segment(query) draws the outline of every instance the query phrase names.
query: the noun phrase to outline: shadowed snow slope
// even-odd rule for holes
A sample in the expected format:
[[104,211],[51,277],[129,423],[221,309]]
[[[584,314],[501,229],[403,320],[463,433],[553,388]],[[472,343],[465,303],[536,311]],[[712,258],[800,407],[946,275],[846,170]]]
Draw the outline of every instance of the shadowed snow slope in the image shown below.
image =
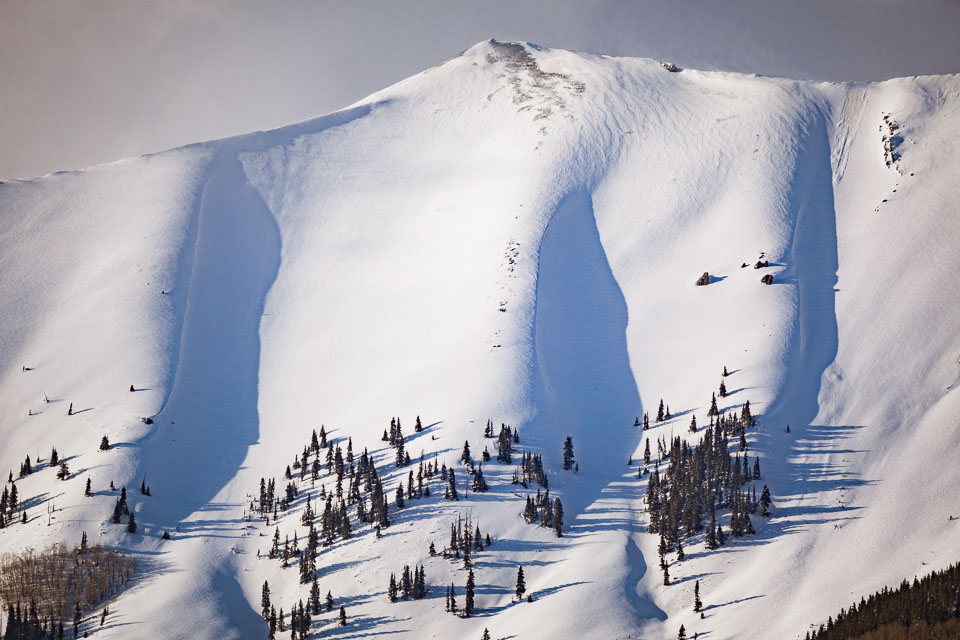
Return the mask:
[[[28,522],[0,530],[3,551],[89,537],[133,554],[145,571],[113,605],[109,625],[86,624],[93,637],[258,638],[268,633],[260,614],[261,586],[268,580],[277,610],[308,598],[296,569],[264,558],[275,530],[305,540],[299,509],[332,479],[303,483],[298,506],[267,525],[248,511],[262,477],[278,479],[322,423],[333,440],[374,456],[390,500],[410,469],[395,469],[393,449],[379,438],[393,416],[400,416],[410,456],[454,466],[465,496],[445,502],[438,479],[429,498],[409,500],[380,538],[354,518],[354,537],[323,548],[318,560],[320,593],[331,591],[338,607],[314,617],[314,632],[337,637],[477,637],[488,627],[494,637],[672,638],[681,624],[707,638],[795,638],[865,593],[958,560],[959,513],[960,281],[952,277],[960,257],[960,77],[909,78],[868,85],[821,84],[688,70],[670,73],[651,60],[609,58],[488,41],[343,111],[297,125],[0,186],[0,470],[15,469],[28,454],[40,470],[16,482],[28,502]],[[699,535],[663,587],[643,503],[647,479],[636,479],[645,437],[686,437],[692,415],[703,426],[724,365],[731,371],[721,409],[750,402],[761,423],[748,437],[774,498],[773,518],[754,518],[758,532],[708,554]],[[543,454],[551,495],[562,498],[567,528],[562,538],[519,517],[529,491],[510,482],[515,465],[484,463],[489,493],[466,492],[460,454],[466,440],[476,458],[497,443],[482,436],[487,419],[519,429],[520,450]],[[450,522],[468,513],[495,542],[475,558],[478,614],[465,620],[444,613],[442,593],[451,582],[462,597],[467,572],[457,563],[427,556],[427,545],[447,546]],[[421,562],[426,568],[429,598],[392,604],[385,597],[388,574]],[[141,529],[134,535],[109,520],[117,496],[109,482],[127,486]],[[664,398],[676,417],[644,433],[632,423]],[[61,482],[45,464],[53,445],[67,458],[73,477]],[[512,599],[517,566],[523,564],[532,604]],[[561,446],[572,435],[579,471],[562,471]],[[704,620],[690,610],[697,578],[707,611]],[[346,605],[350,625],[334,624],[339,604]],[[152,497],[135,491],[145,477]],[[97,451],[103,434],[116,446]],[[693,286],[705,270],[712,284]],[[87,476],[95,495],[82,496]]]

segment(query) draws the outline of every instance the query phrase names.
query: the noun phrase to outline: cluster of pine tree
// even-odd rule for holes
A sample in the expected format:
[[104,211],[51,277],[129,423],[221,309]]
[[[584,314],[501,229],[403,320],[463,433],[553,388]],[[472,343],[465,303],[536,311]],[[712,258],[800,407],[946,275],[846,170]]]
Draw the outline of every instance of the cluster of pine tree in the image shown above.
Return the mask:
[[[736,536],[753,533],[753,525],[749,515],[761,510],[762,515],[769,515],[770,495],[768,488],[764,486],[761,499],[757,500],[755,484],[751,494],[742,488],[749,482],[761,480],[759,459],[755,458],[751,472],[745,445],[742,461],[738,452],[733,458],[729,452],[729,438],[735,434],[743,438],[746,426],[754,423],[747,403],[743,408],[741,418],[721,416],[715,426],[708,427],[697,445],[691,447],[678,436],[669,444],[658,439],[658,457],[670,461],[665,474],[660,474],[658,461],[647,487],[646,504],[650,519],[649,532],[655,534],[660,533],[669,549],[680,542],[682,537],[693,535],[702,530],[705,514],[711,514],[707,535],[707,547],[712,548],[722,543],[722,530],[716,522],[716,510],[731,508],[731,532]],[[649,440],[645,449],[645,464],[649,464]]]
[[447,469],[445,463],[441,471],[441,480],[446,481],[447,483],[444,494],[444,499],[455,501],[459,501],[459,495],[457,491],[455,472],[453,468]]
[[395,602],[399,599],[407,600],[411,599],[418,600],[426,597],[428,591],[426,587],[424,567],[415,565],[412,574],[409,565],[405,565],[402,570],[400,580],[398,581],[395,574],[391,573],[387,593],[388,599],[391,603]]
[[442,551],[443,557],[463,558],[464,567],[469,567],[471,563],[470,557],[473,553],[481,551],[492,544],[489,534],[484,537],[481,533],[478,523],[474,524],[469,514],[465,520],[458,514],[457,522],[451,524],[449,543]]
[[[514,430],[511,426],[502,423],[500,430],[497,436],[497,462],[504,464],[509,464],[512,462],[513,444],[520,444],[519,430]],[[488,420],[484,435],[489,438],[493,438],[493,422]]]
[[[659,403],[658,412],[656,419],[656,422],[659,423],[672,419],[672,415],[669,408],[669,405],[665,405],[663,399],[661,398]],[[645,413],[645,428],[649,428],[648,418]]]
[[22,478],[33,473],[33,469],[30,456],[27,455],[24,462],[21,463],[19,473],[19,478]]
[[547,477],[545,473],[541,455],[528,452],[521,456],[520,463],[514,471],[512,483],[521,485],[526,488],[529,483],[534,483],[545,488],[549,486]]
[[[291,606],[291,618],[290,622],[291,638],[305,640],[309,635],[312,618],[310,610],[305,606],[301,599],[297,605]],[[279,631],[283,631],[282,627],[283,623],[282,609],[281,614],[278,618],[278,625],[281,627]]]
[[[5,485],[2,495],[0,495],[0,530],[17,520],[17,513],[22,507],[17,487],[11,478],[9,490]],[[21,515],[25,522],[26,513],[24,510]]]
[[[385,430],[382,440],[388,442],[396,451],[395,457],[397,468],[407,466],[412,462],[408,452],[406,452],[404,447],[405,443],[400,422],[400,417],[391,418],[389,433]],[[419,432],[422,428],[418,415],[415,430]]]
[[554,528],[557,537],[562,537],[563,521],[563,508],[560,499],[556,498],[551,502],[548,488],[542,491],[539,487],[535,497],[527,496],[522,516],[528,524],[536,524],[540,526]]
[[[378,538],[381,528],[389,526],[387,498],[373,458],[365,448],[359,456],[354,455],[352,439],[348,438],[345,446],[329,439],[323,425],[318,432],[314,429],[309,442],[287,467],[284,474],[287,484],[283,497],[278,497],[274,478],[260,478],[259,496],[250,502],[250,513],[258,512],[268,523],[303,499],[303,484],[309,479],[313,488],[325,474],[333,480],[334,490],[327,491],[327,484],[321,484],[319,490],[307,495],[300,514],[300,524],[308,530],[301,542],[295,526],[292,541],[289,534],[282,537],[279,526],[275,528],[272,543],[268,553],[269,559],[279,559],[284,568],[295,562],[300,566],[300,583],[312,585],[306,608],[302,603],[292,609],[290,628],[294,638],[305,637],[309,631],[311,616],[320,613],[317,560],[319,548],[352,537],[351,508],[355,508],[355,522],[375,525]],[[396,491],[396,507],[403,508],[405,499],[419,498],[430,495],[429,480],[440,473],[455,488],[454,473],[444,465],[441,472],[437,461],[425,462],[422,455],[416,475],[410,469],[405,489],[402,479]],[[410,464],[409,454],[403,451],[404,441],[399,419],[393,418],[389,432],[384,430],[384,440],[396,447],[398,467]],[[263,616],[270,623],[271,637],[284,629],[283,610],[277,614],[269,602],[269,587],[265,582]],[[426,593],[425,580],[421,567],[410,577],[412,594],[422,597]],[[315,508],[314,497],[325,505],[321,513]],[[332,597],[328,591],[326,604],[329,611],[333,606]],[[346,612],[341,606],[341,624],[346,625]],[[417,417],[417,430],[424,428]]]
[[[314,577],[306,606],[302,599],[291,607],[290,631],[292,640],[305,640],[309,635],[312,622],[312,616],[321,614],[321,610],[332,611],[334,604],[333,595],[329,591],[321,604],[319,585]],[[273,640],[278,632],[285,632],[285,616],[282,607],[278,612],[271,602],[271,593],[267,580],[262,587],[261,604],[261,616],[269,624],[268,639]],[[344,607],[341,606],[340,617],[340,624],[345,625],[346,617]]]
[[121,493],[116,502],[112,516],[112,520],[115,524],[119,524],[125,516],[128,520],[128,524],[127,528],[130,533],[136,533],[137,527],[134,512],[130,510],[127,501],[126,487],[121,487]]
[[934,572],[920,579],[914,578],[912,584],[905,579],[897,589],[885,588],[845,610],[841,610],[834,620],[831,615],[826,624],[806,636],[807,640],[878,640],[890,638],[906,639],[943,640],[960,637],[960,563],[956,563],[941,571]]
[[464,604],[462,608],[458,607],[456,599],[456,591],[454,585],[450,584],[446,592],[446,601],[445,610],[455,615],[466,618],[471,616],[475,610],[475,578],[473,570],[469,569],[465,589]]

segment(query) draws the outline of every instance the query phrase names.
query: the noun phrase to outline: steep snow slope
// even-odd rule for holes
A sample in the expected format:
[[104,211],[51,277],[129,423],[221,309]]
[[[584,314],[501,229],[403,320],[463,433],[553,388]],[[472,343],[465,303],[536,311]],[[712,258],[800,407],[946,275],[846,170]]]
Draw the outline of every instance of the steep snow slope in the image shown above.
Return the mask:
[[[519,428],[522,450],[543,454],[553,494],[563,499],[568,528],[562,539],[519,518],[528,491],[510,483],[513,465],[484,464],[491,491],[445,502],[438,480],[432,497],[410,501],[380,538],[355,522],[353,539],[326,547],[319,558],[320,586],[348,608],[349,627],[335,627],[335,611],[315,617],[314,631],[341,636],[479,637],[486,626],[497,637],[673,637],[681,624],[709,638],[792,638],[864,593],[956,560],[960,440],[956,433],[960,286],[949,277],[958,255],[957,197],[960,78],[906,78],[873,85],[830,85],[686,70],[670,74],[654,61],[598,57],[490,41],[333,115],[275,131],[212,142],[92,169],[0,185],[0,359],[3,462],[15,471],[25,455],[47,459],[51,445],[67,456],[75,478],[60,483],[49,468],[17,481],[32,520],[0,531],[4,550],[90,535],[137,555],[145,577],[115,603],[107,626],[89,628],[95,637],[264,637],[259,588],[268,579],[278,609],[308,596],[295,570],[263,557],[275,528],[305,538],[299,507],[331,478],[304,484],[298,506],[267,527],[247,509],[261,477],[278,478],[318,427],[375,455],[390,498],[408,470],[393,467],[393,450],[379,439],[391,416],[400,416],[410,454],[456,466],[465,439],[478,457],[487,418]],[[632,422],[665,398],[676,417],[646,435],[687,437],[691,414],[703,425],[724,364],[729,368],[727,408],[750,399],[761,425],[748,436],[774,496],[774,517],[754,520],[759,533],[707,554],[700,539],[671,570],[673,585],[660,585],[655,537],[645,533],[644,481],[636,478],[644,435]],[[426,553],[430,541],[443,548],[457,514],[471,515],[495,543],[476,557],[478,615],[464,621],[443,612],[442,591],[453,582],[462,598],[466,570]],[[389,604],[385,595],[387,574],[423,562],[432,594],[426,600]],[[128,486],[142,529],[133,536],[110,522],[110,481]],[[533,604],[511,601],[517,564],[524,565]],[[580,470],[561,472],[561,443],[572,435]],[[884,115],[896,122],[892,163],[885,165]],[[700,579],[707,616],[691,613],[694,579]],[[772,268],[748,269],[763,251]],[[133,495],[145,476],[154,496]],[[708,287],[693,286],[704,270],[715,277]],[[104,433],[120,447],[96,451]],[[87,475],[98,493],[81,497]],[[44,503],[57,505],[48,528]]]

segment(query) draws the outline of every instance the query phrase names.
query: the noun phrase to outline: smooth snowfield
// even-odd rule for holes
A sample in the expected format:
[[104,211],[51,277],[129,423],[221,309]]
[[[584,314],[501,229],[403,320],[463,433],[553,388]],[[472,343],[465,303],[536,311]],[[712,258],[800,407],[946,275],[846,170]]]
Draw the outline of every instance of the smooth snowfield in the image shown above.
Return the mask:
[[[313,619],[317,637],[480,637],[486,626],[494,637],[674,638],[681,624],[701,638],[795,638],[867,593],[957,561],[960,517],[960,395],[960,283],[952,275],[960,258],[960,77],[904,78],[871,85],[815,84],[724,73],[668,72],[655,61],[600,57],[490,41],[334,114],[282,129],[211,142],[84,170],[0,184],[0,473],[59,449],[74,476],[61,482],[47,466],[16,483],[28,503],[29,522],[0,530],[3,551],[89,537],[136,556],[142,573],[102,628],[90,622],[91,637],[261,638],[268,630],[260,615],[260,586],[268,580],[278,610],[308,597],[295,568],[264,558],[275,528],[305,538],[299,510],[331,477],[304,486],[296,508],[269,525],[247,515],[261,476],[278,480],[322,423],[333,440],[373,453],[391,499],[410,468],[397,469],[381,433],[399,415],[411,457],[444,462],[466,478],[458,459],[467,440],[475,458],[497,443],[481,437],[487,418],[519,428],[522,451],[541,453],[568,523],[562,538],[519,517],[528,491],[510,483],[513,465],[483,464],[490,492],[445,502],[438,479],[429,498],[410,500],[381,538],[354,520],[354,538],[325,547],[318,560],[321,594],[331,591],[337,608]],[[758,533],[708,553],[698,537],[664,586],[643,507],[646,479],[636,479],[645,437],[700,437],[687,432],[693,414],[702,428],[724,365],[730,410],[749,400],[760,424],[748,437],[774,498],[773,518],[753,518]],[[475,557],[478,612],[467,620],[444,613],[443,590],[453,582],[462,603],[466,572],[459,563],[427,556],[429,542],[443,549],[456,516],[469,514],[494,543]],[[431,596],[392,604],[386,598],[388,575],[422,562]],[[132,535],[113,523],[111,482],[126,486],[141,529]],[[664,398],[676,417],[644,433],[632,423]],[[512,601],[517,566],[523,565],[533,603]],[[883,115],[896,122],[894,160],[885,163]],[[572,435],[579,472],[561,471],[561,445]],[[706,618],[691,612],[696,579],[700,580]],[[351,624],[335,626],[338,605],[345,604]],[[714,276],[708,287],[693,286],[704,270]],[[96,451],[105,433],[116,446]],[[136,491],[145,477],[153,496]],[[752,269],[762,253],[770,268]],[[87,476],[95,495],[82,496]]]

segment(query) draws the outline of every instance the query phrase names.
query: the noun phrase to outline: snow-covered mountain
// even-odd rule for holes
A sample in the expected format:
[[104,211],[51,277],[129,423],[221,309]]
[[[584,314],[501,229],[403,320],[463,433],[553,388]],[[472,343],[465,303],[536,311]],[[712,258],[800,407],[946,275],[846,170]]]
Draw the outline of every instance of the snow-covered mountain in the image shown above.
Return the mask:
[[[372,453],[390,503],[391,524],[378,540],[371,525],[353,521],[353,537],[322,548],[318,561],[320,591],[334,595],[336,608],[313,618],[313,637],[449,637],[584,638],[675,637],[680,626],[707,638],[795,638],[862,595],[954,562],[960,550],[960,399],[960,281],[952,277],[960,259],[960,76],[905,78],[874,84],[817,84],[754,76],[667,69],[657,61],[602,57],[490,40],[342,111],[300,124],[0,186],[0,472],[49,457],[52,446],[67,458],[72,478],[61,482],[45,464],[16,482],[29,517],[0,531],[4,551],[90,539],[130,553],[141,567],[135,585],[113,602],[107,624],[86,623],[92,637],[259,638],[268,635],[259,607],[265,580],[278,610],[310,595],[296,568],[266,557],[275,529],[304,541],[303,506],[335,486],[325,469],[314,487],[307,476],[294,507],[268,524],[249,508],[264,477],[286,487],[284,472],[322,424],[332,441]],[[773,497],[772,518],[752,517],[757,532],[706,552],[703,533],[685,541],[686,560],[669,553],[672,584],[664,587],[643,501],[650,475],[637,479],[646,438],[699,440],[725,365],[730,372],[719,408],[733,412],[748,400],[759,422],[746,436]],[[490,491],[445,501],[439,477],[428,482],[433,494],[394,509],[394,492],[423,457],[455,468],[463,492],[467,475],[459,460],[465,440],[475,456],[497,444],[482,433],[488,419],[520,431],[518,451],[542,454],[552,496],[563,499],[564,537],[520,518],[530,489],[510,483],[516,464],[483,464]],[[470,516],[494,543],[474,557],[477,613],[466,620],[444,612],[444,592],[452,582],[462,602],[466,568],[426,551],[445,547],[457,516]],[[388,575],[423,563],[430,595],[421,601],[387,602]],[[393,416],[399,416],[413,465],[396,469],[394,449],[380,439]],[[140,528],[132,535],[110,519],[118,494],[125,485]],[[644,431],[633,423],[662,399],[675,417]],[[513,602],[517,566],[522,564],[533,602]],[[572,435],[578,471],[561,470],[564,437]],[[691,611],[698,579],[706,616]],[[341,603],[350,624],[335,625]]]

